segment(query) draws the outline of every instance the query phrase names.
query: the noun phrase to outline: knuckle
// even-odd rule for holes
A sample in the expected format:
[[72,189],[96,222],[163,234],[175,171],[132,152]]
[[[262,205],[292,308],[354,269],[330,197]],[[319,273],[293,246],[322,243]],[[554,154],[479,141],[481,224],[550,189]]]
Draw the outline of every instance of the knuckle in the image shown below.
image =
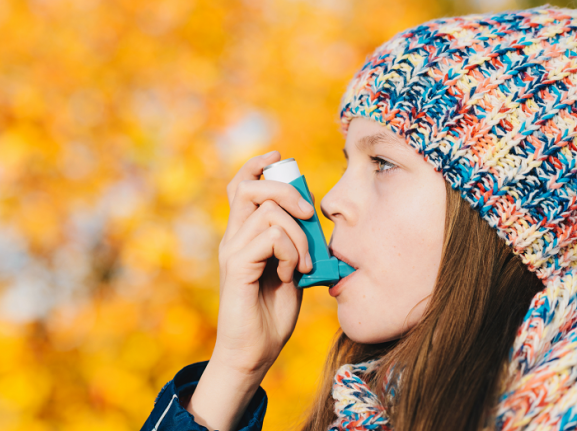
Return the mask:
[[271,239],[276,240],[280,239],[283,235],[284,234],[284,230],[280,226],[276,225],[272,225],[269,229],[269,234],[271,238]]
[[266,200],[258,207],[260,208],[262,212],[268,213],[272,212],[276,210],[277,205],[274,201],[270,200]]
[[237,194],[242,195],[242,196],[246,195],[249,189],[250,185],[250,180],[243,180],[239,182],[237,186]]

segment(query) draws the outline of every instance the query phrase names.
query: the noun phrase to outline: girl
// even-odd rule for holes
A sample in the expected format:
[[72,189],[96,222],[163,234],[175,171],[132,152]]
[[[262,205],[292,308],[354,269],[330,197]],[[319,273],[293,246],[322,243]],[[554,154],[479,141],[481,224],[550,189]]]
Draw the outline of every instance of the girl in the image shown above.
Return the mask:
[[[358,269],[328,291],[337,300],[340,329],[326,363],[323,382],[301,430],[561,430],[577,428],[577,262],[577,11],[546,6],[522,11],[438,19],[400,33],[375,50],[350,83],[339,107],[348,169],[321,203],[322,213],[336,224],[330,244],[333,255]],[[305,220],[314,213],[290,184],[259,180],[263,167],[282,159],[275,151],[249,160],[226,188],[232,212],[219,249],[221,299],[215,348],[210,360],[185,367],[160,393],[154,409],[143,430],[261,430],[267,401],[260,383],[294,330],[303,294],[291,281],[294,268],[306,274],[311,268],[306,236],[289,214]]]

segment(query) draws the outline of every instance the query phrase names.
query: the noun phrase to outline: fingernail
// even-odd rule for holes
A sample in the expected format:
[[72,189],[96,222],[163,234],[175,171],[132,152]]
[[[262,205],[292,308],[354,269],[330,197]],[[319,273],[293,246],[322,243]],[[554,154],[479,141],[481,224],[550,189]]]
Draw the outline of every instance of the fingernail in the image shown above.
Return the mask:
[[310,253],[307,253],[306,260],[306,265],[307,267],[311,267],[312,269],[312,263]]
[[299,201],[299,206],[302,210],[306,212],[310,212],[313,208],[305,199],[301,197]]
[[271,151],[263,155],[264,158],[266,158],[273,154],[275,151],[274,149],[273,151]]

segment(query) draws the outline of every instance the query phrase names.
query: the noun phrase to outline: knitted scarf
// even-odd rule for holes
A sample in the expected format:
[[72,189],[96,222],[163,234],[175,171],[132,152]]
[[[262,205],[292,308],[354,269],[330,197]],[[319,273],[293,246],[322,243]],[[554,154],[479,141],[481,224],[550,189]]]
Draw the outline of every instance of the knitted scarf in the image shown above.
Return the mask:
[[[370,118],[392,129],[439,171],[498,233],[522,260],[543,282],[545,288],[534,297],[515,338],[498,403],[495,427],[501,430],[564,430],[577,428],[577,102],[577,11],[546,6],[519,11],[438,19],[400,33],[376,49],[353,78],[342,99],[340,110],[342,129],[346,135],[351,118],[362,116]],[[329,430],[393,430],[386,412],[366,383],[368,374],[376,368],[375,360],[362,363],[343,365],[335,375],[332,393],[337,418]]]

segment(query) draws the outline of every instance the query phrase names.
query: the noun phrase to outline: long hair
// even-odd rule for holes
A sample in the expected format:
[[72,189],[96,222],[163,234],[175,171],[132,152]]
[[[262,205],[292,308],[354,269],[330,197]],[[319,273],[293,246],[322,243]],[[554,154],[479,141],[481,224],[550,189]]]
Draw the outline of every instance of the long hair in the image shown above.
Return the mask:
[[368,382],[369,387],[378,397],[385,408],[395,431],[446,430],[476,430],[490,425],[499,390],[498,383],[506,368],[509,353],[517,331],[534,295],[545,287],[543,282],[523,264],[521,260],[487,222],[446,181],[447,203],[442,257],[435,285],[424,314],[417,325],[399,339],[379,344],[361,344],[350,340],[340,327],[336,334],[322,373],[319,389],[311,406],[303,415],[301,431],[325,431],[336,418],[331,392],[334,374],[341,365],[379,359],[379,367]]

